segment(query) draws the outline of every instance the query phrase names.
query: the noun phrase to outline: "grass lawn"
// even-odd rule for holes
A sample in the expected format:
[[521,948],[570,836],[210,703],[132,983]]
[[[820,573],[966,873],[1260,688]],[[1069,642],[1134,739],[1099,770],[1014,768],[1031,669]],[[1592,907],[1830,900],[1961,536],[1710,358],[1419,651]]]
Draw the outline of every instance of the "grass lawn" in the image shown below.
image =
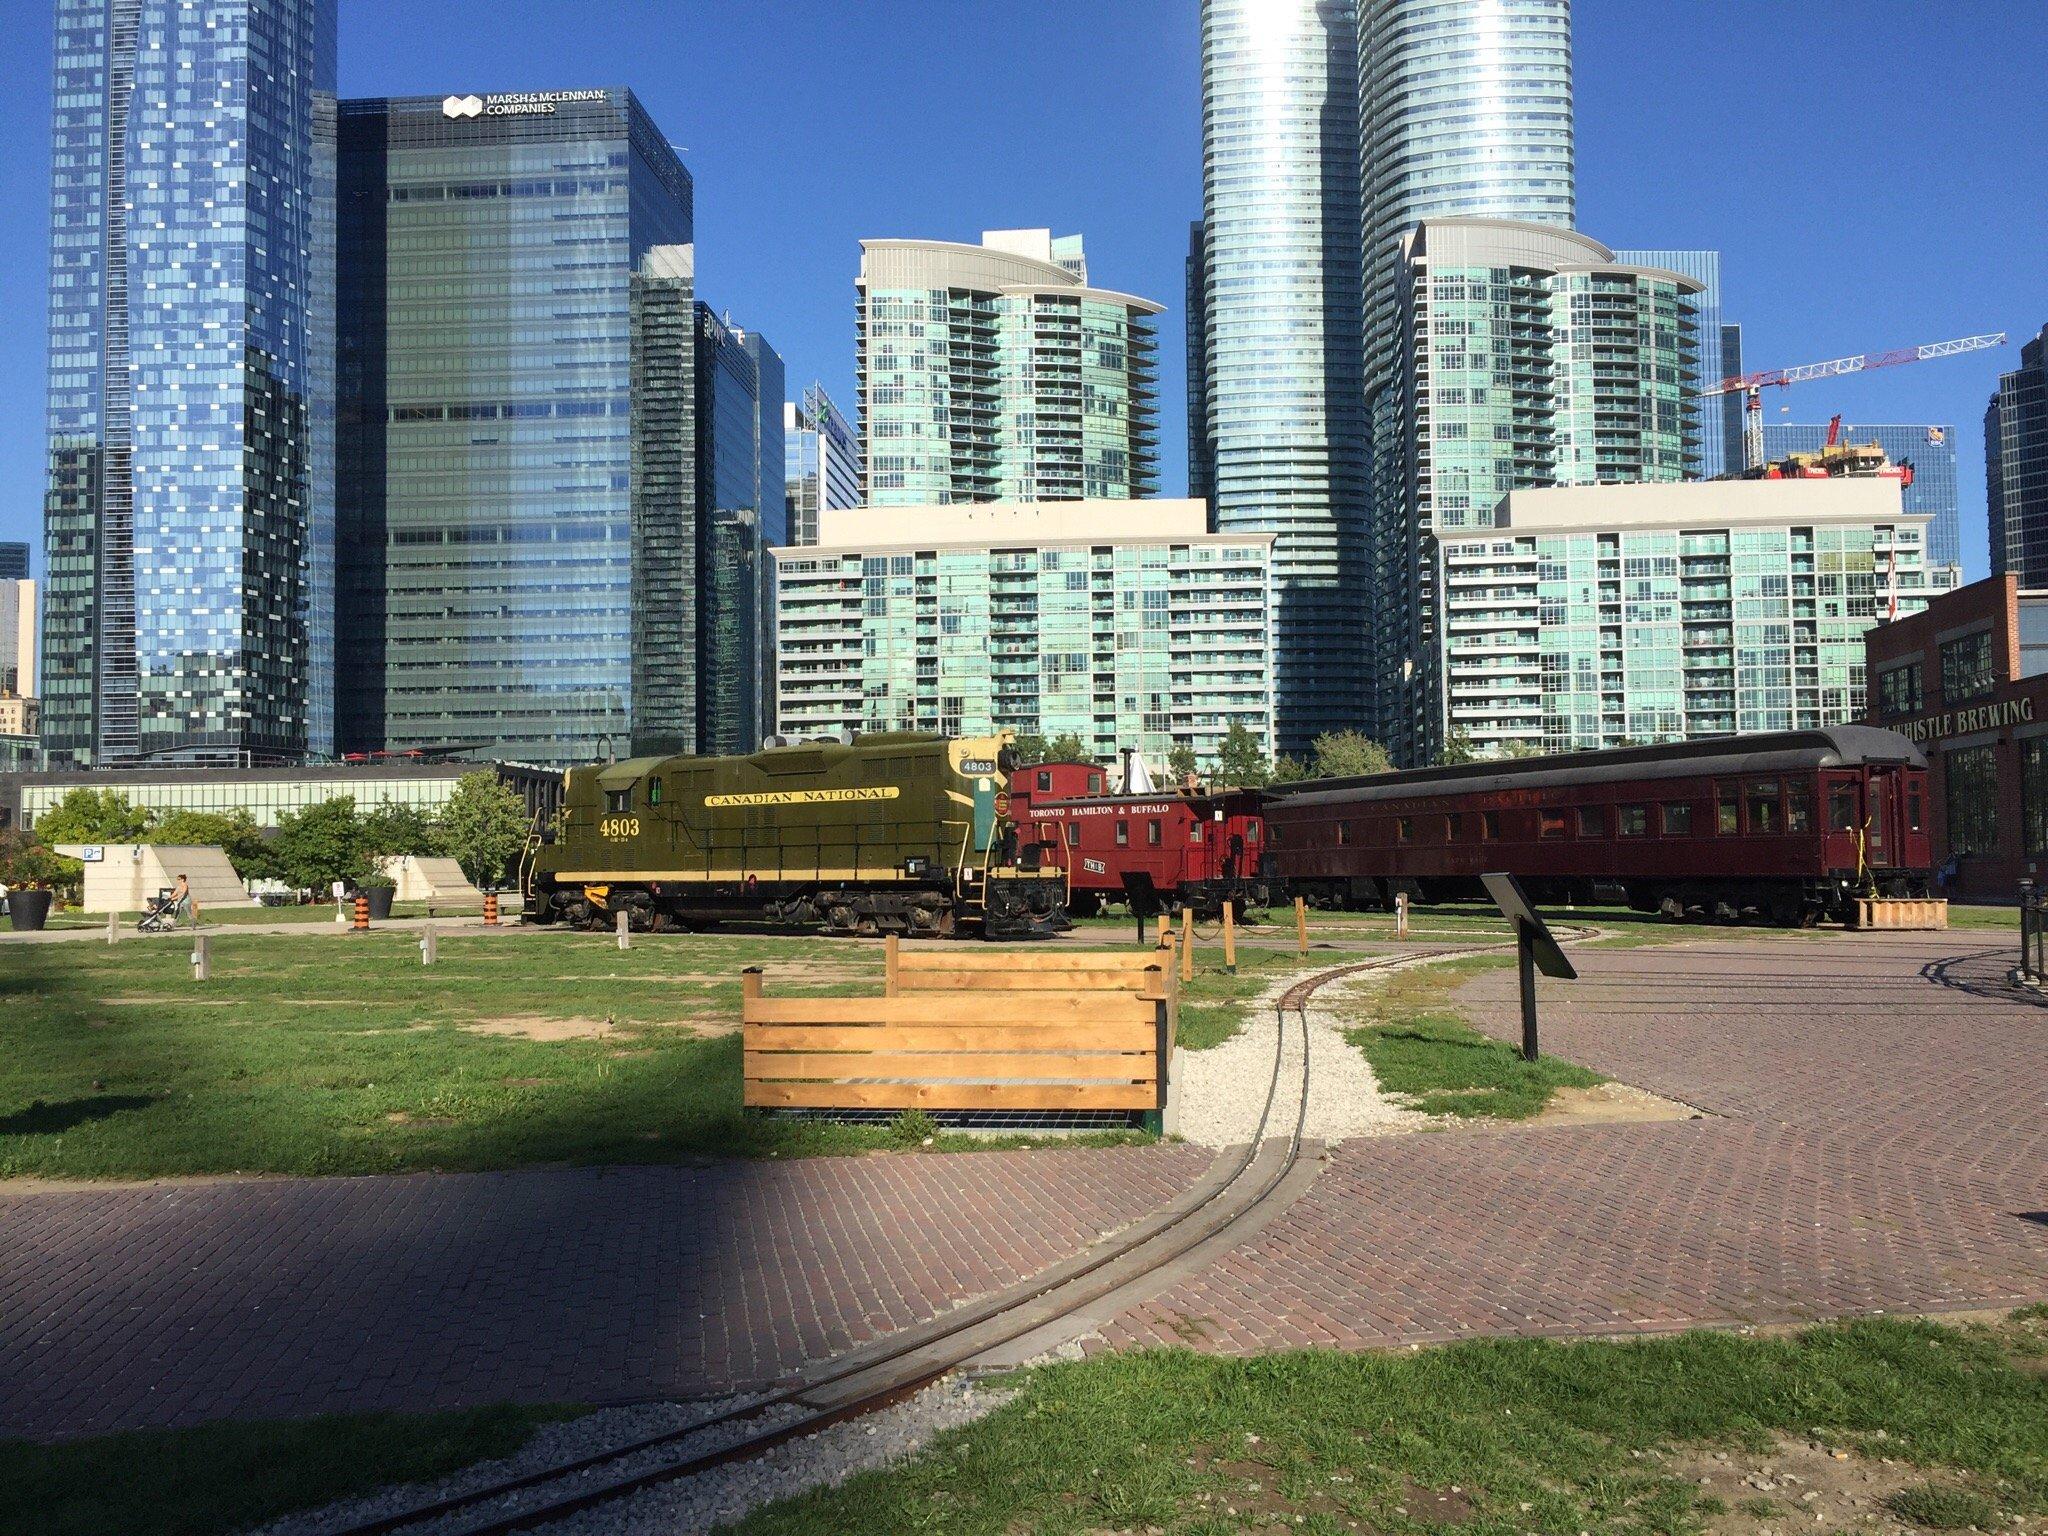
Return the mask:
[[[437,967],[421,967],[415,931],[363,935],[216,935],[211,981],[192,982],[182,941],[9,946],[0,960],[0,1175],[102,1178],[243,1172],[325,1174],[662,1161],[703,1154],[799,1155],[893,1146],[891,1130],[748,1117],[741,1112],[737,1023],[741,968],[764,964],[778,993],[880,992],[881,946],[768,935],[646,937],[622,954],[609,935],[444,933]],[[1018,1143],[942,1134],[939,1150]],[[1092,1140],[1146,1140],[1120,1132]]]
[[137,1432],[55,1445],[0,1440],[0,1536],[213,1536],[400,1482],[434,1480],[480,1461],[513,1455],[541,1423],[574,1415],[574,1409],[501,1406],[424,1415],[333,1416],[281,1423],[226,1423],[181,1430]]
[[1973,906],[1950,904],[1948,916],[1950,928],[2018,930],[2020,916],[2018,906]]
[[[2038,1517],[2048,1510],[2048,1394],[2038,1322],[1962,1329],[1884,1319],[1765,1339],[1710,1333],[1624,1343],[1479,1342],[1401,1354],[1298,1353],[1236,1361],[1169,1350],[1056,1366],[1021,1377],[1018,1396],[984,1420],[941,1437],[915,1461],[766,1508],[736,1527],[745,1536],[885,1536],[914,1531],[1050,1536],[1146,1531],[1181,1536],[1286,1530],[1310,1536],[1427,1536],[1453,1529],[1479,1536],[1684,1536],[1700,1532],[1895,1530],[1916,1513]],[[1748,1488],[1726,1473],[1770,1466],[1791,1449],[1818,1464],[1801,1486],[1866,1473],[1894,1516],[1875,1526],[1835,1487],[1807,1503],[1796,1490],[1778,1494],[1798,1511],[1735,1507]]]

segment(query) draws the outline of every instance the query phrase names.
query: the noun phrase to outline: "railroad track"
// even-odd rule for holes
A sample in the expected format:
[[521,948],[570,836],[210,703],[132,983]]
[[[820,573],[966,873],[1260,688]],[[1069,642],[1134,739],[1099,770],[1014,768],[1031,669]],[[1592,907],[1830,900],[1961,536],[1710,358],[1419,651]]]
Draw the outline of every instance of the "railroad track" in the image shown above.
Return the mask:
[[[847,1353],[793,1384],[679,1427],[560,1464],[326,1532],[326,1536],[493,1536],[535,1529],[658,1484],[687,1478],[903,1400],[949,1373],[1004,1349],[1029,1355],[1071,1333],[1075,1320],[1121,1308],[1126,1293],[1142,1293],[1162,1268],[1219,1246],[1230,1246],[1265,1215],[1276,1194],[1303,1168],[1312,1036],[1307,1003],[1322,987],[1357,974],[1512,948],[1496,943],[1367,959],[1322,970],[1296,983],[1277,1001],[1273,1066],[1257,1132],[1248,1147],[1179,1198],[1121,1235],[991,1298]],[[709,1431],[740,1426],[777,1410],[795,1410],[794,1416],[746,1431],[707,1451],[685,1444]],[[1301,1032],[1299,1080],[1283,1081],[1289,1029]],[[1566,929],[1567,941],[1592,936],[1597,929]]]

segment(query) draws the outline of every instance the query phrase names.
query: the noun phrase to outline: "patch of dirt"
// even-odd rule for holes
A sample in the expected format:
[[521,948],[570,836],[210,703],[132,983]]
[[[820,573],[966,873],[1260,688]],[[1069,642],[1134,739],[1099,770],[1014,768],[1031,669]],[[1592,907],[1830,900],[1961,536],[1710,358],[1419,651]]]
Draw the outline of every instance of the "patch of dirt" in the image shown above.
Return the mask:
[[[1291,1528],[1311,1517],[1345,1522],[1353,1529],[1359,1528],[1347,1505],[1331,1495],[1316,1491],[1299,1497],[1290,1496],[1279,1486],[1280,1474],[1263,1462],[1202,1452],[1189,1459],[1196,1471],[1227,1479],[1231,1486],[1220,1492],[1206,1491],[1196,1496],[1198,1509],[1212,1518],[1219,1514],[1249,1531],[1275,1527]],[[1256,1437],[1247,1435],[1247,1455],[1256,1448]]]
[[1703,1118],[1702,1112],[1680,1103],[1625,1084],[1610,1082],[1587,1088],[1557,1087],[1545,1109],[1522,1124],[1539,1125],[1629,1123]]
[[1904,1489],[1943,1479],[1937,1471],[1884,1457],[1878,1440],[1874,1457],[1821,1441],[1779,1437],[1772,1449],[1759,1453],[1741,1450],[1693,1451],[1663,1456],[1664,1470],[1694,1485],[1697,1496],[1719,1498],[1726,1510],[1706,1517],[1705,1536],[1832,1536],[1840,1532],[1903,1533],[1917,1529],[1894,1514],[1884,1501]]
[[1461,1525],[1475,1517],[1475,1507],[1460,1486],[1454,1485],[1448,1489],[1431,1489],[1404,1478],[1402,1506],[1407,1514],[1427,1524],[1442,1525]]
[[406,1111],[396,1111],[385,1114],[384,1118],[387,1123],[403,1125],[428,1127],[449,1126],[459,1123],[455,1117],[441,1116],[416,1116]]
[[554,1018],[541,1015],[519,1015],[493,1019],[471,1021],[460,1026],[464,1031],[490,1036],[520,1038],[539,1041],[556,1041],[603,1038],[613,1033],[617,1027],[612,1018],[596,1019],[586,1017]]

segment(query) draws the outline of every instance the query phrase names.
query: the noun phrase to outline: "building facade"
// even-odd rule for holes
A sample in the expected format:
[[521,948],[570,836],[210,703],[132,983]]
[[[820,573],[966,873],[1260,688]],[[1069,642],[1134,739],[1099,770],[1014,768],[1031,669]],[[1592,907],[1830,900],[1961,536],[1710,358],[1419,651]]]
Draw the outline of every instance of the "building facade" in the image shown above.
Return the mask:
[[1501,496],[1531,487],[1682,481],[1698,468],[1692,418],[1697,283],[1681,274],[1619,263],[1605,246],[1570,231],[1519,221],[1448,218],[1418,225],[1402,239],[1408,294],[1401,331],[1399,406],[1402,473],[1381,475],[1386,498],[1375,507],[1381,532],[1398,536],[1405,552],[1379,601],[1399,608],[1381,612],[1382,738],[1398,764],[1427,764],[1440,752],[1445,711],[1436,541],[1493,525]]
[[1201,11],[1204,181],[1201,249],[1190,257],[1190,339],[1201,346],[1200,424],[1193,423],[1196,492],[1208,496],[1219,532],[1274,535],[1278,606],[1274,680],[1280,749],[1302,755],[1317,734],[1357,726],[1364,701],[1365,633],[1359,611],[1367,522],[1367,448],[1361,396],[1357,83],[1358,23],[1356,0],[1204,0]]
[[[1927,549],[1930,565],[1961,567],[1956,429],[1951,425],[1857,424],[1841,427],[1841,441],[1859,443],[1876,442],[1893,464],[1912,463],[1914,483],[1904,489],[1904,510],[1931,518]],[[1763,423],[1766,462],[1776,462],[1791,454],[1815,454],[1826,445],[1827,425],[1767,422]]]
[[903,729],[974,735],[1002,728],[1054,737],[1072,732],[1101,761],[1130,746],[1158,757],[1183,744],[1211,759],[1232,724],[1244,725],[1267,753],[1272,750],[1273,535],[1207,531],[1206,509],[1196,500],[828,511],[819,546],[777,550],[780,734],[793,737]]
[[1866,637],[1870,722],[1900,731],[1921,744],[1928,758],[1931,796],[1930,827],[1937,870],[1937,893],[1963,902],[2009,904],[2017,900],[2022,880],[2039,885],[2048,875],[2048,593],[2027,591],[2009,572],[1950,592],[1916,615],[1872,629]]
[[349,752],[459,747],[473,754],[566,764],[626,751],[630,739],[685,742],[694,730],[692,674],[662,671],[663,689],[636,691],[650,666],[635,636],[685,634],[694,568],[692,182],[663,135],[625,89],[353,100],[341,105],[340,539],[343,591],[341,744]]
[[783,409],[783,435],[785,458],[785,504],[789,545],[802,546],[816,543],[820,511],[861,505],[864,499],[864,477],[857,429],[839,410],[818,382],[807,386],[800,402],[785,402]]
[[1156,302],[1089,286],[1080,237],[1053,238],[1047,230],[986,231],[980,245],[914,240],[864,240],[857,289],[857,405],[869,504],[880,506],[1146,497],[1156,491],[1157,411]]
[[1740,455],[1731,463],[1727,457],[1727,440],[1722,423],[1723,396],[1703,396],[1699,392],[1719,385],[1733,370],[1724,370],[1723,345],[1724,325],[1721,306],[1720,252],[1703,250],[1618,250],[1614,259],[1628,265],[1676,272],[1700,284],[1695,299],[1697,356],[1688,381],[1694,395],[1689,409],[1699,456],[1694,478],[1712,479],[1741,466]]
[[59,763],[288,760],[331,751],[333,740],[333,407],[335,0],[221,0],[204,8],[162,0],[57,0],[53,145],[46,551],[45,744]]
[[[1739,472],[1745,468],[1746,445],[1745,397],[1742,391],[1728,391],[1716,397],[1717,413],[1707,417],[1710,427],[1717,422],[1720,436],[1722,461],[1728,473]],[[1724,322],[1720,329],[1720,341],[1722,380],[1743,375],[1744,369],[1741,325]]]
[[1568,751],[1752,732],[1825,727],[1857,718],[1865,712],[1864,635],[1890,616],[1916,613],[1953,582],[1952,571],[1927,564],[1927,517],[1903,510],[1896,479],[1842,479],[1818,481],[1727,480],[1687,485],[1622,485],[1514,491],[1498,505],[1490,527],[1443,534],[1445,730],[1484,755],[1515,747]]
[[25,542],[0,541],[0,582],[15,580],[28,580],[30,573],[30,546]]
[[1986,457],[1991,564],[1993,575],[2013,573],[2027,589],[2048,588],[2048,325],[2038,335],[2022,345],[2020,367],[2002,375],[1985,415]]
[[38,606],[37,583],[26,579],[0,578],[0,696],[39,697],[38,678]]

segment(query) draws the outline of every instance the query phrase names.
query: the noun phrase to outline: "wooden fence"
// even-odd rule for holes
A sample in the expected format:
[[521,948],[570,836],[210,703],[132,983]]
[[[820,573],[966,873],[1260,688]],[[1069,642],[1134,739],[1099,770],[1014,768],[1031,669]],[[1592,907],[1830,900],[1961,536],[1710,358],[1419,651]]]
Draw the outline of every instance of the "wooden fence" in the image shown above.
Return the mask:
[[1171,949],[1116,953],[981,951],[960,946],[905,952],[889,939],[882,997],[766,997],[758,968],[743,974],[744,1104],[751,1108],[1097,1111],[1131,1111],[1159,1129],[1166,1106],[1179,994]]

